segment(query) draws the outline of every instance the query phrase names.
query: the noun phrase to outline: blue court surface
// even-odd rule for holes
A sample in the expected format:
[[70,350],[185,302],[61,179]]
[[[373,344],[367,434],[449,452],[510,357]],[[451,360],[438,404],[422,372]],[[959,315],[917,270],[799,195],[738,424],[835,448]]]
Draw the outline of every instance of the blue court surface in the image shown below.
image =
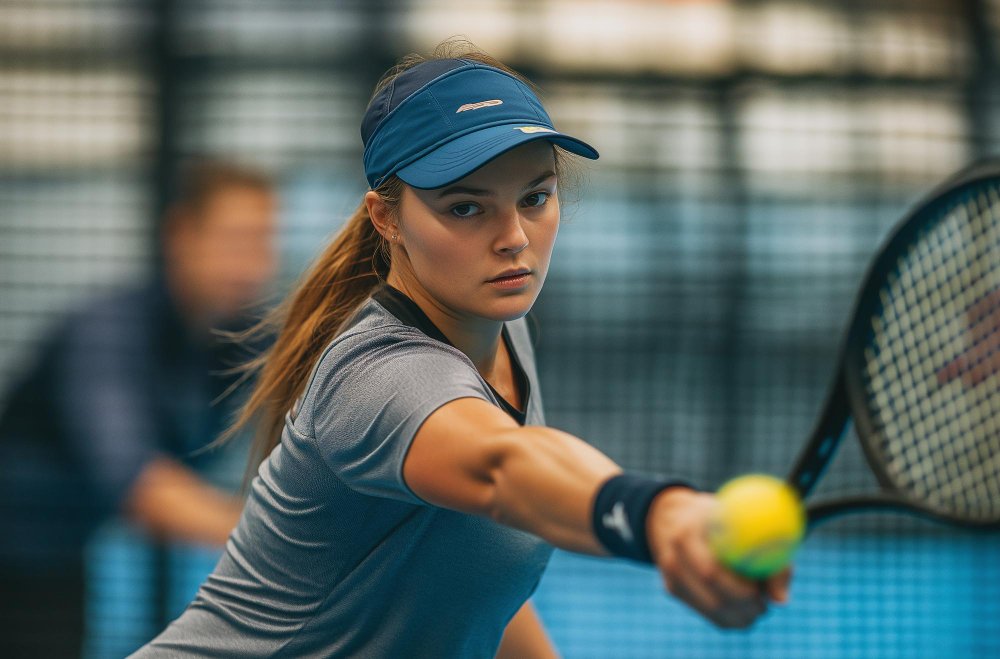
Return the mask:
[[[535,596],[535,603],[564,658],[636,659],[668,657],[853,658],[857,657],[946,659],[1000,657],[1000,536],[959,533],[931,534],[914,537],[827,535],[821,532],[808,539],[798,557],[790,604],[773,610],[752,629],[744,631],[720,631],[664,593],[654,569],[622,561],[588,558],[557,551]],[[88,616],[91,622],[87,656],[98,659],[124,656],[153,631],[150,574],[152,551],[124,528],[111,528],[93,548],[91,565],[95,578]],[[169,552],[170,614],[181,612],[217,559],[216,551],[179,548]]]
[[673,599],[665,596],[657,573],[650,568],[557,552],[536,595],[535,602],[561,652],[568,658],[740,657],[915,658],[1000,657],[1000,540],[995,536],[949,535],[946,542],[939,538],[843,537],[826,538],[819,534],[809,539],[798,556],[789,605],[774,609],[748,631],[720,631]]

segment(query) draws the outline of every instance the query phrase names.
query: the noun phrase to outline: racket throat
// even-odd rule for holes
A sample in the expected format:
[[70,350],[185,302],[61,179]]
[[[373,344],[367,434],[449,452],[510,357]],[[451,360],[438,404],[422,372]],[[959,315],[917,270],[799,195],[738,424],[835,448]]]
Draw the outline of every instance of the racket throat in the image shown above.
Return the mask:
[[796,489],[800,497],[804,498],[810,493],[829,464],[836,449],[850,424],[850,409],[843,371],[841,368],[826,398],[822,414],[811,435],[811,439],[798,457],[788,477],[789,484]]

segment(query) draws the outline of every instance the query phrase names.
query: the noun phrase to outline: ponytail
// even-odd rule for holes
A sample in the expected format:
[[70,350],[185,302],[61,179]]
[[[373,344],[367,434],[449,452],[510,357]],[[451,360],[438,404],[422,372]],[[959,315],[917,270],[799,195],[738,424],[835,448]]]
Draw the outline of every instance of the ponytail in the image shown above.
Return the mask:
[[[285,415],[303,393],[314,366],[326,346],[336,337],[345,322],[388,274],[390,263],[388,246],[371,221],[366,205],[362,202],[335,237],[300,280],[289,297],[254,326],[234,337],[239,343],[248,343],[277,334],[275,342],[266,350],[238,368],[241,383],[256,376],[256,381],[249,397],[237,413],[233,422],[220,438],[220,442],[226,441],[251,424],[255,429],[244,486],[249,483],[260,464],[279,442]],[[403,184],[394,177],[375,190],[392,211],[397,210]]]

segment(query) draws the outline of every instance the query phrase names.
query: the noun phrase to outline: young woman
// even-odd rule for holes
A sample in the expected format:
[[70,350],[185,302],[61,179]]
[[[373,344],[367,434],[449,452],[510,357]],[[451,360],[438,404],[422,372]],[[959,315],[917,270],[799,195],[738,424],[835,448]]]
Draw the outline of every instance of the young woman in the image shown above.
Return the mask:
[[594,148],[556,131],[531,87],[502,64],[476,52],[456,56],[406,60],[382,79],[363,119],[364,165],[371,191],[280,312],[280,337],[261,361],[257,387],[239,422],[260,428],[250,496],[223,558],[186,612],[137,656],[488,657],[550,657],[556,654],[529,602],[554,546],[588,554],[621,556],[656,564],[669,591],[722,627],[746,627],[766,609],[766,600],[786,598],[787,574],[761,586],[721,569],[704,540],[714,498],[678,483],[625,474],[609,459],[576,437],[545,426],[532,346],[524,319],[542,288],[560,220],[558,181],[565,152],[597,159]]

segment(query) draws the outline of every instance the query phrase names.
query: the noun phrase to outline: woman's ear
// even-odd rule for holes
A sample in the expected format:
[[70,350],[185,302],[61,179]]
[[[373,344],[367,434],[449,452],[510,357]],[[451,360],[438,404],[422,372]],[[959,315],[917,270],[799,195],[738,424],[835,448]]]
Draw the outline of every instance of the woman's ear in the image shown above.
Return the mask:
[[368,191],[365,195],[364,201],[370,218],[377,231],[382,235],[385,240],[390,241],[394,235],[398,235],[398,229],[393,214],[386,203],[378,194],[373,191]]

